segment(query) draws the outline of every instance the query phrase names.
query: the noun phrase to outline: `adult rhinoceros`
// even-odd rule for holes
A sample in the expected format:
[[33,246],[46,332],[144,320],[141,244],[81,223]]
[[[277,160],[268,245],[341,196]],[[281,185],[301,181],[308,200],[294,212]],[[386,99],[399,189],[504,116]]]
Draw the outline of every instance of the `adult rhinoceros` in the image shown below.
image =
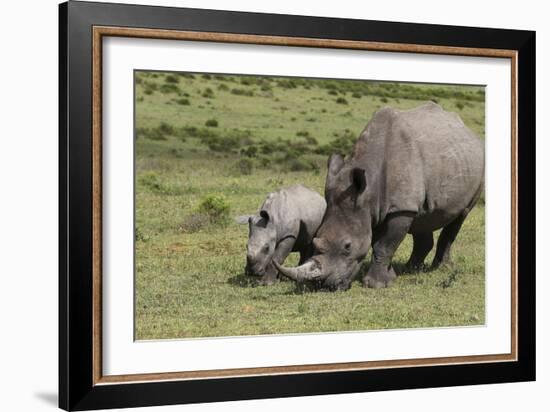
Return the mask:
[[412,269],[420,267],[433,246],[433,231],[442,228],[432,266],[436,267],[449,259],[451,246],[468,214],[475,204],[483,190],[484,174],[484,143],[468,129],[456,114],[447,112],[435,103],[429,103],[405,112],[385,107],[375,113],[355,144],[352,155],[346,161],[339,155],[332,155],[329,160],[325,189],[327,208],[321,225],[313,242],[315,251],[312,258],[296,268],[285,268],[274,262],[279,271],[286,276],[297,281],[314,281],[318,286],[332,290],[347,289],[371,246],[373,250],[372,263],[363,280],[363,286],[378,288],[387,286],[396,276],[391,264],[393,255],[408,232],[413,236],[413,250],[407,265]]

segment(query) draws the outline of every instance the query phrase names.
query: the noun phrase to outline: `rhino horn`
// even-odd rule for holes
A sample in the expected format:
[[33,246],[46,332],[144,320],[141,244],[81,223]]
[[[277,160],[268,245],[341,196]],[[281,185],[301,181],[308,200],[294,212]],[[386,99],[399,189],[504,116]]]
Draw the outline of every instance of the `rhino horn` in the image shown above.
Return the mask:
[[280,273],[289,278],[297,282],[312,281],[316,281],[321,280],[325,277],[322,272],[321,266],[318,262],[314,260],[310,260],[302,265],[294,268],[288,268],[280,265],[273,259],[273,263]]

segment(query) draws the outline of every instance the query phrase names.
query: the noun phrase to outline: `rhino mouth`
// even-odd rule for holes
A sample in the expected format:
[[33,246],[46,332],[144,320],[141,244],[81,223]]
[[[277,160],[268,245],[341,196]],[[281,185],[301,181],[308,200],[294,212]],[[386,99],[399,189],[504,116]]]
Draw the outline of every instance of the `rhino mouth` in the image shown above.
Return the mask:
[[265,268],[261,268],[253,267],[247,265],[245,268],[244,272],[246,276],[255,277],[259,277],[263,276],[266,272]]

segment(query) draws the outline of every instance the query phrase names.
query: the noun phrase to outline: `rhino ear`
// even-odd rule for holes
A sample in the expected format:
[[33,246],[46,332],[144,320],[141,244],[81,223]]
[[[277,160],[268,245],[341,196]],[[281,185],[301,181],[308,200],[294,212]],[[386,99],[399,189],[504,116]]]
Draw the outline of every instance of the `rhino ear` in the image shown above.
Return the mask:
[[351,180],[357,194],[361,194],[366,188],[367,185],[366,178],[365,170],[361,168],[353,168],[351,172]]
[[260,215],[264,220],[265,218],[266,223],[269,222],[270,218],[270,217],[267,211],[263,210],[260,211]]
[[339,154],[333,154],[329,157],[328,164],[328,168],[329,174],[334,175],[338,173],[341,169],[343,167],[344,161],[343,157]]

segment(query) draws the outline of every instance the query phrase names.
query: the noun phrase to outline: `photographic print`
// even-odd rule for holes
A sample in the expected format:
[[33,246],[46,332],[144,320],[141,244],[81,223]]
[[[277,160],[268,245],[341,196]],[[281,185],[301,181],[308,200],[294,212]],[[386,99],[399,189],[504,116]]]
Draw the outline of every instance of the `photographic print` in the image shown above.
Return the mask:
[[485,201],[484,190],[485,87],[479,86],[210,73],[134,70],[135,194],[135,340],[143,340],[468,326],[485,324]]
[[111,4],[72,1],[60,6],[59,175],[59,403],[66,411],[332,394],[535,380],[534,156],[535,150],[535,33],[529,31]]

